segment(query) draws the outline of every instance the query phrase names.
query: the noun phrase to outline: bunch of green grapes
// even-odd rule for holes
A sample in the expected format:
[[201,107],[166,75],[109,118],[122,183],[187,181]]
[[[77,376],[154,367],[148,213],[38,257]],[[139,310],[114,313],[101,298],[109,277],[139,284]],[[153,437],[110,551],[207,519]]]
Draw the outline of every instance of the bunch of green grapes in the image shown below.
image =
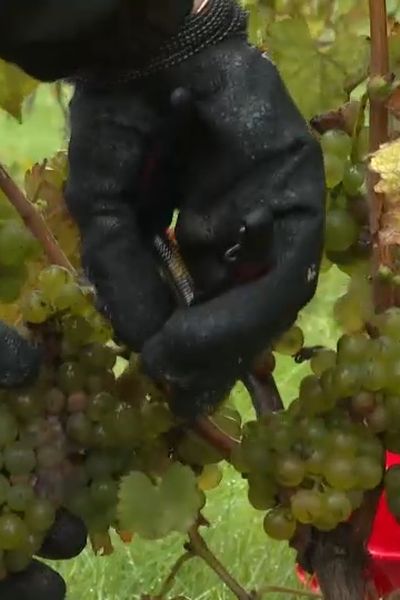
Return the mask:
[[17,212],[0,191],[0,301],[7,304],[15,302],[20,295],[23,286],[27,278],[27,260],[34,258],[38,255],[40,251],[38,242],[26,228]]
[[364,267],[370,253],[370,239],[368,227],[368,208],[366,196],[366,166],[364,162],[366,154],[366,144],[368,140],[368,128],[362,129],[355,141],[346,132],[339,130],[329,130],[321,136],[321,144],[324,156],[326,182],[328,190],[325,244],[326,259],[337,266],[346,273],[351,274],[356,270]]
[[[400,308],[392,308],[374,318],[374,338],[364,333],[345,334],[339,339],[336,350],[322,349],[315,354],[310,362],[312,372],[301,381],[298,398],[293,401],[288,410],[245,424],[241,443],[233,453],[232,463],[248,480],[250,502],[256,509],[267,511],[264,523],[266,532],[275,539],[289,539],[294,535],[298,523],[311,525],[323,531],[334,529],[340,522],[346,521],[360,504],[366,491],[376,488],[382,482],[385,464],[385,450],[400,452]],[[400,467],[394,467],[385,475],[390,508],[395,517],[400,519]]]
[[23,302],[22,313],[33,335],[43,343],[45,358],[38,378],[34,383],[22,389],[0,392],[0,575],[24,569],[38,549],[53,522],[58,509],[64,507],[84,520],[92,539],[107,535],[109,528],[119,529],[116,511],[119,481],[123,475],[134,469],[154,475],[166,468],[171,459],[171,443],[167,437],[176,425],[163,394],[142,374],[137,357],[132,357],[120,376],[115,376],[116,350],[105,342],[110,337],[108,324],[95,311],[87,294],[64,268],[51,266],[43,270],[38,277],[37,288]]

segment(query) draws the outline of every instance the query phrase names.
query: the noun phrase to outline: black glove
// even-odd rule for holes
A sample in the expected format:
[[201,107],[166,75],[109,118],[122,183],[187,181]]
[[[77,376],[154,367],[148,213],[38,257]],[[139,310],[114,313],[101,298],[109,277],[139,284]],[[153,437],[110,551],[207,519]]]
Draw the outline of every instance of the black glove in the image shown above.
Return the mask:
[[[15,330],[0,322],[0,388],[11,388],[30,383],[37,374],[40,362],[40,354],[38,349],[33,346],[19,335]],[[25,571],[8,576],[5,580],[0,582],[0,600],[64,600],[66,592],[65,583],[61,577],[49,567],[40,562],[34,560]],[[43,558],[55,560],[68,559],[78,555],[84,548],[86,544],[86,529],[80,520],[63,510],[59,510],[54,524],[45,539],[39,555]]]
[[[176,390],[175,406],[182,414],[193,414],[217,403],[248,367],[254,357],[296,319],[297,313],[315,292],[323,238],[325,188],[321,150],[291,100],[273,64],[257,50],[248,46],[244,35],[238,35],[200,52],[179,65],[151,78],[102,90],[101,83],[78,86],[71,108],[70,176],[66,192],[67,203],[82,232],[85,265],[119,337],[142,355],[146,371],[157,380],[167,379]],[[172,297],[159,273],[152,247],[152,237],[169,225],[173,207],[181,207],[176,236],[205,303],[173,312]],[[175,90],[187,90],[192,98],[191,115],[170,135],[174,120],[171,100]],[[157,158],[150,173],[147,158],[157,149]],[[252,273],[256,280],[243,282],[243,272]],[[143,186],[143,180],[152,178],[150,189]]]
[[138,47],[145,48],[146,52],[155,52],[163,40],[175,30],[192,8],[192,0],[34,0],[0,0],[0,57],[19,66],[32,76],[44,81],[50,81],[71,76],[77,69],[96,64],[104,66],[110,58],[115,63],[116,57],[110,53],[111,48],[120,47],[123,38],[126,42],[126,47],[119,54],[117,60],[122,63],[125,57],[130,55],[131,40],[137,40]]

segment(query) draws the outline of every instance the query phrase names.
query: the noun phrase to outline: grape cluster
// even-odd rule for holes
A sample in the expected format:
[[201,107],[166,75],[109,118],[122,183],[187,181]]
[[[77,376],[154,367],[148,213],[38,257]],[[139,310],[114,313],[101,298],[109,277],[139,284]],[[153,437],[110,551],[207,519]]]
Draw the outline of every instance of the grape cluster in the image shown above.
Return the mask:
[[110,338],[108,323],[94,310],[89,296],[73,279],[70,273],[64,269],[52,266],[45,269],[39,275],[36,288],[23,302],[22,313],[34,336],[41,341],[45,350],[44,362],[36,382],[25,388],[0,392],[0,576],[25,568],[42,543],[44,537],[54,521],[57,509],[63,507],[82,518],[97,549],[106,545],[110,526],[118,530],[117,508],[119,479],[133,469],[156,475],[170,459],[170,445],[166,436],[175,423],[163,395],[141,372],[138,358],[133,356],[119,377],[115,376],[116,350],[104,342]]
[[366,262],[370,254],[370,236],[368,226],[368,206],[366,196],[366,167],[363,161],[367,152],[368,134],[368,128],[361,131],[354,141],[346,132],[339,130],[329,130],[321,136],[321,145],[324,156],[326,183],[328,189],[325,242],[325,260],[330,264],[334,263],[346,273],[351,274],[358,270],[365,268]]
[[0,302],[8,304],[15,302],[19,296],[28,276],[26,264],[26,260],[34,258],[39,254],[39,244],[24,225],[17,212],[0,191]]
[[[400,308],[392,308],[374,318],[372,323],[373,337],[363,333],[345,334],[339,339],[336,350],[321,349],[315,353],[310,362],[312,372],[302,380],[298,396],[286,410],[245,424],[241,443],[233,453],[232,462],[248,481],[249,502],[257,509],[267,511],[264,522],[266,533],[275,539],[289,539],[294,535],[298,523],[312,525],[323,531],[333,530],[340,522],[348,520],[353,511],[361,505],[365,492],[378,486],[383,480],[385,461],[385,450],[400,452]],[[400,520],[400,467],[396,466],[387,472],[385,481],[391,512]],[[297,351],[301,338],[298,327],[294,327],[276,346],[287,353]]]

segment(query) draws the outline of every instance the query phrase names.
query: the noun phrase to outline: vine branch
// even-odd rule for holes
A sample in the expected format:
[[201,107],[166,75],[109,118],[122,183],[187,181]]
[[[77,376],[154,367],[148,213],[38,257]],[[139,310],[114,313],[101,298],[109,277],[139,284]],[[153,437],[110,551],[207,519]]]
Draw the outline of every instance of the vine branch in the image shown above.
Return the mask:
[[42,217],[31,202],[27,198],[6,170],[4,166],[0,163],[0,189],[9,201],[15,208],[28,228],[41,245],[51,264],[59,265],[66,268],[74,273],[74,268],[64,253]]

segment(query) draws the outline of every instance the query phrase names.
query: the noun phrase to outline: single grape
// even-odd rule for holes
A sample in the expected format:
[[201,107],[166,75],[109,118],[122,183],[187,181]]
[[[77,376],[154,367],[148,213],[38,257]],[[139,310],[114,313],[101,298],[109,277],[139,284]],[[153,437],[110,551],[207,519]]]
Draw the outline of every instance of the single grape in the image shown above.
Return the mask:
[[36,498],[29,505],[25,513],[25,522],[28,528],[32,531],[44,532],[50,529],[54,522],[56,514],[55,513],[55,509],[49,501],[43,498]]
[[223,476],[222,471],[218,465],[204,465],[202,472],[198,478],[197,483],[200,490],[204,491],[208,491],[214,489],[219,486],[222,480]]
[[290,540],[296,532],[296,522],[290,512],[286,509],[282,507],[277,507],[269,511],[264,518],[264,529],[267,535],[273,539],[280,540]]
[[343,180],[343,186],[346,193],[351,196],[354,196],[358,194],[364,182],[365,176],[365,171],[362,164],[354,164],[348,163],[345,168]]
[[338,185],[342,180],[344,176],[345,162],[340,158],[334,154],[329,154],[324,154],[324,159],[325,175],[326,185],[328,189],[332,189]]
[[330,404],[326,402],[326,398],[319,379],[314,375],[308,375],[300,382],[299,399],[301,406],[302,412],[309,416],[313,416],[330,409]]
[[365,362],[363,366],[363,386],[366,390],[374,392],[384,389],[390,377],[387,369],[385,365],[382,361],[376,359]]
[[339,430],[334,430],[329,433],[328,443],[329,449],[334,456],[351,457],[355,456],[357,449],[357,439],[355,435],[350,432],[341,430],[337,429]]
[[399,432],[397,431],[386,431],[383,437],[384,445],[387,451],[392,452],[398,454],[400,453],[400,441]]
[[8,472],[13,475],[24,475],[29,473],[34,469],[36,462],[34,451],[26,444],[18,441],[11,444],[4,449],[4,465]]
[[379,330],[382,335],[394,340],[398,342],[400,341],[400,307],[391,307],[379,316],[378,323]]
[[106,392],[100,392],[90,398],[88,406],[87,413],[90,419],[94,421],[100,421],[105,418],[111,410],[115,408],[116,404],[116,400],[110,393]]
[[294,454],[285,454],[287,455],[278,456],[275,461],[274,470],[276,479],[279,484],[286,487],[296,487],[301,483],[305,475],[305,464],[301,459]]
[[361,389],[361,385],[363,382],[361,369],[357,366],[352,364],[346,365],[340,363],[334,368],[333,375],[333,382],[337,393],[340,397],[345,398],[354,395]]
[[15,415],[23,421],[30,421],[41,414],[42,410],[42,402],[37,393],[33,390],[25,390],[27,391],[13,393],[10,399],[11,399],[10,407]]
[[346,365],[350,363],[363,363],[369,355],[371,346],[368,338],[362,334],[355,334],[351,335],[345,334],[338,339],[337,347],[338,363],[341,364]]
[[71,513],[77,516],[86,520],[93,511],[93,502],[92,497],[90,491],[88,487],[83,487],[83,488],[76,490],[68,500],[67,506]]
[[339,326],[348,334],[354,334],[363,330],[365,325],[364,315],[360,311],[360,304],[352,298],[349,294],[345,294],[336,300],[333,311],[334,317]]
[[65,452],[63,446],[58,446],[54,445],[45,445],[41,447],[37,450],[37,463],[40,468],[49,469],[53,468],[62,463],[65,457]]
[[367,158],[369,151],[369,140],[370,136],[368,127],[363,127],[360,132],[358,136],[357,143],[357,158],[360,162],[364,162]]
[[10,267],[23,263],[26,257],[31,253],[33,248],[36,246],[35,239],[29,231],[23,224],[16,220],[8,220],[0,225],[0,263],[5,266]]
[[383,468],[380,462],[369,456],[361,456],[356,459],[356,464],[355,464],[358,482],[358,487],[364,490],[369,490],[373,489],[379,485],[383,476]]
[[351,398],[351,408],[354,413],[363,417],[367,415],[372,412],[375,406],[375,395],[371,392],[365,391],[361,391]]
[[92,333],[92,329],[90,325],[85,318],[78,315],[72,315],[68,314],[63,320],[63,330],[65,339],[69,344],[74,345],[84,345],[90,337]]
[[323,473],[324,467],[327,457],[326,451],[320,448],[312,451],[312,452],[308,457],[305,462],[306,472],[312,475],[322,475]]
[[4,558],[4,563],[6,568],[8,572],[13,573],[18,573],[24,571],[28,567],[32,560],[32,554],[23,550],[11,550],[5,553]]
[[57,378],[59,387],[64,393],[69,394],[79,391],[83,388],[84,382],[84,372],[78,363],[71,361],[62,364],[58,371]]
[[27,543],[29,532],[23,520],[18,515],[10,513],[5,513],[0,516],[0,549],[7,550],[14,550],[23,547]]
[[358,451],[359,456],[369,456],[375,458],[378,462],[382,461],[384,454],[384,450],[383,446],[381,442],[377,437],[370,435],[365,435],[357,437]]
[[16,484],[8,487],[7,499],[7,503],[9,508],[13,511],[17,512],[21,512],[25,511],[34,498],[34,493],[31,484]]
[[357,239],[358,232],[359,228],[355,220],[346,210],[336,208],[330,210],[327,215],[326,220],[325,245],[326,249],[330,251],[343,251],[348,249]]
[[373,411],[367,415],[366,419],[369,429],[375,433],[381,433],[385,431],[388,427],[389,423],[388,413],[386,407],[382,404],[377,404]]
[[52,309],[40,291],[34,290],[22,301],[21,307],[22,317],[27,323],[40,324],[46,321],[52,313]]
[[336,353],[332,350],[324,349],[319,351],[310,359],[310,366],[314,374],[320,377],[325,370],[335,367],[336,362]]
[[52,415],[56,415],[60,414],[63,410],[65,405],[65,401],[66,401],[64,393],[56,387],[53,387],[46,392],[44,399],[45,406],[48,413]]
[[76,282],[72,281],[67,283],[59,289],[57,293],[53,297],[53,304],[56,310],[59,311],[69,310],[78,313],[84,309],[87,305],[87,300],[80,286]]
[[99,344],[92,344],[82,350],[80,354],[80,359],[84,367],[97,371],[112,369],[114,367],[116,360],[116,355],[112,348],[108,346]]
[[355,464],[354,459],[348,457],[338,456],[330,456],[325,463],[323,473],[326,480],[330,486],[338,490],[345,491],[349,490],[357,485],[357,476],[355,470]]
[[0,506],[6,502],[9,488],[9,482],[7,478],[4,475],[0,474]]
[[364,498],[364,492],[360,490],[353,489],[346,492],[346,495],[349,500],[350,503],[353,511],[357,510],[362,505]]
[[352,141],[350,136],[345,132],[341,130],[336,129],[332,129],[325,132],[321,137],[320,143],[324,153],[330,153],[344,160],[347,158],[350,153],[351,149]]
[[90,453],[87,457],[85,463],[85,468],[87,473],[90,478],[95,479],[101,479],[106,477],[113,473],[114,469],[114,463],[113,458],[108,452],[102,451],[97,450]]
[[274,346],[274,350],[279,353],[284,355],[293,356],[299,352],[303,346],[304,342],[304,335],[300,327],[296,326],[293,326],[283,334],[279,339]]
[[89,418],[83,413],[74,413],[68,417],[66,424],[66,431],[69,437],[74,441],[84,446],[90,444],[92,438],[93,430],[91,422]]
[[323,510],[323,504],[321,494],[314,490],[300,489],[291,498],[291,510],[295,519],[301,523],[306,524],[310,524],[316,521],[320,517]]
[[67,408],[68,412],[72,413],[79,412],[85,412],[89,404],[89,398],[85,392],[81,391],[77,391],[69,395],[67,399]]
[[118,485],[113,479],[107,478],[109,479],[101,479],[93,481],[90,487],[90,490],[93,501],[96,505],[103,506],[111,505],[115,503],[117,499],[118,489]]
[[352,505],[347,494],[342,491],[333,489],[326,489],[322,496],[323,510],[337,523],[346,521],[350,518],[352,511]]
[[52,265],[45,268],[39,273],[38,280],[38,284],[44,296],[48,302],[53,303],[55,298],[59,295],[64,286],[73,282],[73,276],[71,272],[60,266],[56,265]]

